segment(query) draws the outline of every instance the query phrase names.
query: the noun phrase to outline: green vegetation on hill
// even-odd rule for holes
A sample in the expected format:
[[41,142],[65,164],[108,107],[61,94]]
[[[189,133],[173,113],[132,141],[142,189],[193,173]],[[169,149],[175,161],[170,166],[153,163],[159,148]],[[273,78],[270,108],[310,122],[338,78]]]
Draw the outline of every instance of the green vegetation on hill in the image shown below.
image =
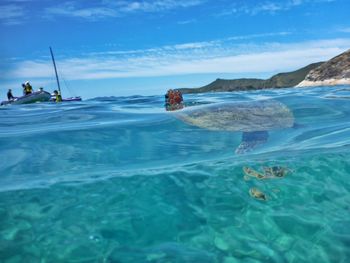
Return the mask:
[[249,78],[236,79],[232,80],[218,79],[211,83],[205,86],[198,88],[188,88],[180,89],[181,92],[185,94],[188,93],[194,93],[217,92],[226,92],[237,91],[252,90],[274,88],[281,88],[292,87],[298,84],[305,79],[306,76],[311,70],[316,68],[324,62],[320,62],[318,63],[314,63],[302,68],[292,72],[284,73],[280,73],[275,75],[270,78],[265,80],[261,79]]

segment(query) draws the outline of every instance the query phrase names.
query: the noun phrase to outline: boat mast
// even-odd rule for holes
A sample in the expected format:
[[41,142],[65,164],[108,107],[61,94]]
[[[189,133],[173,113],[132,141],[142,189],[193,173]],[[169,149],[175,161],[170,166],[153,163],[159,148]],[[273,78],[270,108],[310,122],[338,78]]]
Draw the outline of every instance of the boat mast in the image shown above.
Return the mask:
[[56,78],[59,92],[60,95],[61,93],[61,92],[59,80],[57,72],[57,70],[54,57],[51,47],[49,47],[50,49],[50,51],[54,67],[55,71]]

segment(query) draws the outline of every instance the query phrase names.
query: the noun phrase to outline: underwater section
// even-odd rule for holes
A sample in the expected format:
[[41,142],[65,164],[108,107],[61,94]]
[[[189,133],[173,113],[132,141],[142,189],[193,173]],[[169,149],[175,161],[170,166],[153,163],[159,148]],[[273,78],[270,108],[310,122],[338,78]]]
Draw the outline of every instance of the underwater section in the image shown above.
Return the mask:
[[0,262],[205,262],[350,262],[350,162],[350,89],[346,86],[333,88],[266,90],[249,92],[184,95],[186,109],[170,112],[165,111],[163,96],[141,96],[100,98],[74,103],[0,106]]

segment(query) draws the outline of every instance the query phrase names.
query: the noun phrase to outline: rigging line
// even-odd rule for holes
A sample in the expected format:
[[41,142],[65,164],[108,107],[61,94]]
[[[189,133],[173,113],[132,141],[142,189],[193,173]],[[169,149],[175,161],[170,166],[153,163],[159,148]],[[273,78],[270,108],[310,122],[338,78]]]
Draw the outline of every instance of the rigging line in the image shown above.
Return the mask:
[[76,93],[72,90],[74,89],[71,89],[66,81],[65,76],[64,78],[64,73],[63,75],[61,71],[60,70],[60,74],[65,86],[70,94],[72,96],[76,97]]

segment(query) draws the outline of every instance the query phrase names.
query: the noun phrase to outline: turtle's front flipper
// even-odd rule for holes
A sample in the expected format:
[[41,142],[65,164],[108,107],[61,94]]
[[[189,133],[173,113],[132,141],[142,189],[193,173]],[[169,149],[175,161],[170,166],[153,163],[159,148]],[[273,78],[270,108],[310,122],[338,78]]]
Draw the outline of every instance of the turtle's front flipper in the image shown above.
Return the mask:
[[235,154],[241,154],[246,153],[251,151],[258,146],[266,142],[268,138],[268,132],[266,131],[255,131],[253,132],[243,132],[242,137],[242,141],[240,145],[237,148],[235,152],[237,153]]

